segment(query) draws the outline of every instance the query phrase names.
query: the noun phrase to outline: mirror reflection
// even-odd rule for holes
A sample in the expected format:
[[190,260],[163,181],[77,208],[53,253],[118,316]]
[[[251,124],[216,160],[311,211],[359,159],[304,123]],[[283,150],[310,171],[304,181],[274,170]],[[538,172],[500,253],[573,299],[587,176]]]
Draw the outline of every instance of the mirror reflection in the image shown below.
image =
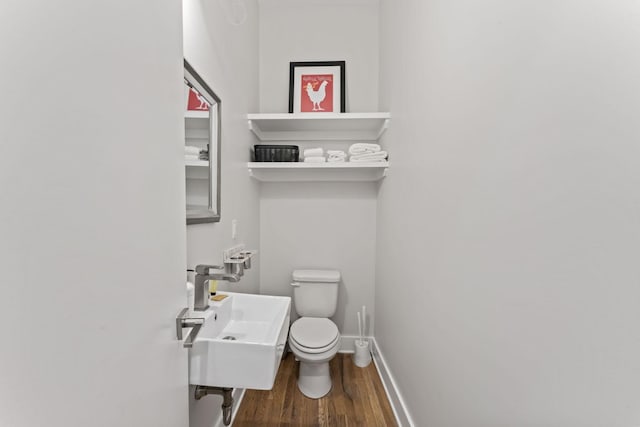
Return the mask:
[[185,59],[184,64],[185,135],[185,145],[184,149],[186,186],[186,218],[187,224],[194,224],[220,221],[220,168],[221,100]]

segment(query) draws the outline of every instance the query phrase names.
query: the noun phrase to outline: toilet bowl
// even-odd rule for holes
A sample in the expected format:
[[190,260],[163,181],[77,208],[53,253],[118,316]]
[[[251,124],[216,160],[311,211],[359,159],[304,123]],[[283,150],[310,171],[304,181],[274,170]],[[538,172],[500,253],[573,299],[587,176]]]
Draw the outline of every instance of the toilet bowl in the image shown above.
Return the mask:
[[298,388],[307,397],[316,399],[324,396],[331,390],[332,384],[330,373],[329,361],[335,356],[340,347],[340,336],[337,326],[330,320],[326,318],[301,317],[292,324],[289,335],[289,345],[300,365],[298,380]]
[[336,354],[340,347],[340,333],[337,326],[329,318],[335,314],[337,306],[338,284],[340,280],[340,272],[331,270],[294,270],[293,275],[293,299],[297,314],[302,316],[291,325],[288,342],[291,350],[300,364],[298,380],[298,388],[307,397],[316,399],[324,396],[331,390],[332,384],[330,373],[329,362]]

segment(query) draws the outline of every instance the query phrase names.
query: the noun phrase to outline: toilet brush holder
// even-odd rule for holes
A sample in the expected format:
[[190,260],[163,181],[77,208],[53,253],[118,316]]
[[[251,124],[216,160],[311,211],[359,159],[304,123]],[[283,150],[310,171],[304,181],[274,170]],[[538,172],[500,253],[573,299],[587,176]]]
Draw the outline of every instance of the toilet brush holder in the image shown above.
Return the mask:
[[357,339],[355,342],[355,347],[354,362],[356,366],[364,368],[370,364],[372,359],[369,347],[369,343],[366,339],[361,341]]

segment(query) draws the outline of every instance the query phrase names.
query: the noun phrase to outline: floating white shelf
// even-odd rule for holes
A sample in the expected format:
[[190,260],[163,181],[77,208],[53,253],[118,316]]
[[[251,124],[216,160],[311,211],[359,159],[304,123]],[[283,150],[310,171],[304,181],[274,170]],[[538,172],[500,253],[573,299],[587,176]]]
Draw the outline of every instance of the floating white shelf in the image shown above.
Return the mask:
[[389,166],[389,162],[355,163],[348,162],[340,163],[315,163],[293,162],[250,162],[247,164],[250,176],[257,180],[267,182],[309,182],[354,181],[378,181],[384,177]]
[[328,140],[337,141],[376,141],[387,128],[390,118],[390,113],[377,112],[375,113],[302,113],[248,114],[248,126],[261,141],[324,141]]
[[191,180],[195,179],[198,180],[209,180],[210,176],[209,162],[202,160],[185,160],[185,173],[186,179]]
[[209,161],[207,160],[185,160],[185,166],[196,167],[208,167],[209,165]]
[[209,111],[200,111],[189,110],[185,111],[185,118],[189,119],[190,118],[196,118],[209,119],[210,114]]

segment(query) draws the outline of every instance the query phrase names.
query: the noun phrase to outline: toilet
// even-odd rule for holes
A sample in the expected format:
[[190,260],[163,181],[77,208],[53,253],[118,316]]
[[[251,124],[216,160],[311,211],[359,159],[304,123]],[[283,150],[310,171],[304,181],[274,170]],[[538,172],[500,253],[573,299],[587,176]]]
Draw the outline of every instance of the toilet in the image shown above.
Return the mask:
[[291,350],[300,363],[298,381],[298,388],[305,396],[315,399],[323,397],[331,390],[332,384],[330,373],[329,362],[338,352],[340,345],[340,333],[336,325],[329,318],[334,315],[337,307],[338,287],[341,272],[332,270],[294,270],[293,275],[293,298],[295,310],[300,317],[291,325],[288,342]]

